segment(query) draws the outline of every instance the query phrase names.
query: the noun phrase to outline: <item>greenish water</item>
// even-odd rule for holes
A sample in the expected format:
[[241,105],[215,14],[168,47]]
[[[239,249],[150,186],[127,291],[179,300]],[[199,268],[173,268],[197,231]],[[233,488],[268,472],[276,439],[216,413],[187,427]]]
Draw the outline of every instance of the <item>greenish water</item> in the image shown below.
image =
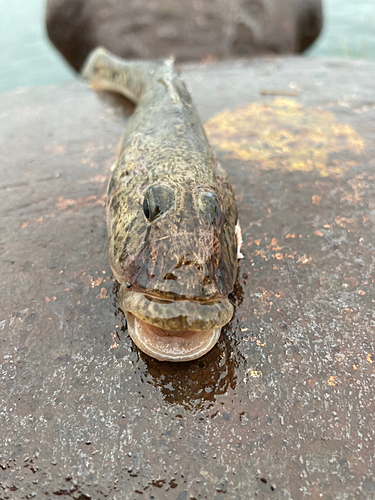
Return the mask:
[[64,61],[48,40],[44,28],[44,0],[0,0],[0,91],[2,91],[21,86],[29,86],[44,85],[73,78],[73,72]]
[[375,0],[323,0],[325,25],[320,37],[313,47],[309,49],[308,53],[315,56],[328,56],[358,58],[368,58],[375,59]]
[[[74,74],[48,40],[44,28],[44,0],[0,0],[0,91],[22,86],[44,85],[73,78]],[[361,58],[375,58],[375,0],[324,0],[325,26],[320,38],[308,53],[314,56],[327,56]]]

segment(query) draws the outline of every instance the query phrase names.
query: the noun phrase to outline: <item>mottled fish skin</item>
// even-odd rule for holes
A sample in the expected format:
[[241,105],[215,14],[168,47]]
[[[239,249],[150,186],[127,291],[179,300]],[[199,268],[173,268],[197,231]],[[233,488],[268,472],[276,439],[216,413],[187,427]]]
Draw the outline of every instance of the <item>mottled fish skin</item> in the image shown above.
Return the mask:
[[[210,303],[227,310],[218,326],[212,313],[200,329],[220,327],[231,318],[233,309],[227,297],[233,288],[237,272],[237,241],[235,231],[237,212],[233,192],[226,173],[214,157],[203,128],[186,87],[170,60],[150,62],[144,61],[123,61],[99,47],[90,55],[83,71],[83,77],[92,87],[120,92],[138,104],[127,125],[108,187],[107,208],[107,221],[110,264],[116,279],[121,283],[120,307],[124,296],[130,304],[129,293],[134,295],[140,317],[152,320],[161,304],[169,311],[175,301],[181,301],[178,316],[174,318],[174,329],[178,328],[179,316],[184,329],[189,322],[181,312],[184,303],[188,304],[192,324],[195,324],[192,303],[201,319],[203,304],[207,310]],[[166,318],[164,328],[170,329]],[[144,294],[141,301],[138,294]]]

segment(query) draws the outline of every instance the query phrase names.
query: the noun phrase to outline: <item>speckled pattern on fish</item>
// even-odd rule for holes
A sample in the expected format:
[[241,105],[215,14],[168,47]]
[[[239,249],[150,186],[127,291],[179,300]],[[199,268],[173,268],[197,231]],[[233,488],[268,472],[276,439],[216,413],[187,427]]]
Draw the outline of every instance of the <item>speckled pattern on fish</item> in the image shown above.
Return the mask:
[[[110,90],[122,93],[138,105],[127,125],[108,187],[107,208],[107,221],[110,263],[115,277],[121,284],[120,305],[127,316],[129,333],[139,348],[158,359],[174,361],[190,360],[202,355],[216,343],[221,327],[231,319],[234,310],[227,297],[233,288],[237,272],[237,239],[236,235],[237,211],[231,186],[224,170],[215,159],[198,116],[186,87],[170,60],[152,62],[142,61],[124,61],[110,54],[105,49],[97,48],[89,57],[83,71],[83,77],[93,88]],[[201,338],[201,346],[197,351],[193,340]],[[158,347],[155,352],[152,339],[157,340]],[[206,332],[206,340],[202,341],[202,332]]]

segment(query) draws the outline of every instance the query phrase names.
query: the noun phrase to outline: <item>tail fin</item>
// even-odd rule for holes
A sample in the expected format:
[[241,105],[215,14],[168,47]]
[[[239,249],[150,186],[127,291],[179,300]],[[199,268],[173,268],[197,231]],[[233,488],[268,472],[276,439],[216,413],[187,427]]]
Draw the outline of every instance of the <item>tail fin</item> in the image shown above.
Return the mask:
[[160,63],[156,62],[142,61],[127,61],[115,56],[102,47],[98,47],[90,53],[81,71],[84,80],[92,87],[96,89],[108,90],[120,93],[137,104],[150,87],[150,83],[154,80],[157,69],[160,68]]

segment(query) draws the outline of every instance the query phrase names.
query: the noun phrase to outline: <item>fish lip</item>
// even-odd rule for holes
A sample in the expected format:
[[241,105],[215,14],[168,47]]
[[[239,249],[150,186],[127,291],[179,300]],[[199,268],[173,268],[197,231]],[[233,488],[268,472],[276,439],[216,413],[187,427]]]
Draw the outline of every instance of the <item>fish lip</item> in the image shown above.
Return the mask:
[[218,295],[210,297],[191,297],[162,292],[161,293],[153,291],[148,291],[144,292],[137,292],[142,294],[149,300],[158,302],[163,303],[172,303],[178,301],[188,301],[196,303],[200,303],[203,305],[208,305],[218,303],[222,297],[219,297]]
[[234,308],[228,298],[222,297],[214,301],[197,301],[184,299],[176,300],[164,300],[155,294],[151,296],[146,292],[127,291],[125,287],[121,287],[119,304],[124,313],[131,313],[142,321],[155,327],[171,331],[201,331],[211,329],[219,329],[229,322],[233,315]]
[[131,313],[127,312],[126,316],[128,324],[128,332],[133,341],[141,351],[158,360],[158,361],[181,362],[191,361],[201,357],[209,351],[216,345],[221,333],[221,328],[212,329],[204,331],[187,331],[184,335],[181,331],[178,335],[173,335],[174,331],[171,331],[163,337],[158,335],[153,326],[144,322]]

